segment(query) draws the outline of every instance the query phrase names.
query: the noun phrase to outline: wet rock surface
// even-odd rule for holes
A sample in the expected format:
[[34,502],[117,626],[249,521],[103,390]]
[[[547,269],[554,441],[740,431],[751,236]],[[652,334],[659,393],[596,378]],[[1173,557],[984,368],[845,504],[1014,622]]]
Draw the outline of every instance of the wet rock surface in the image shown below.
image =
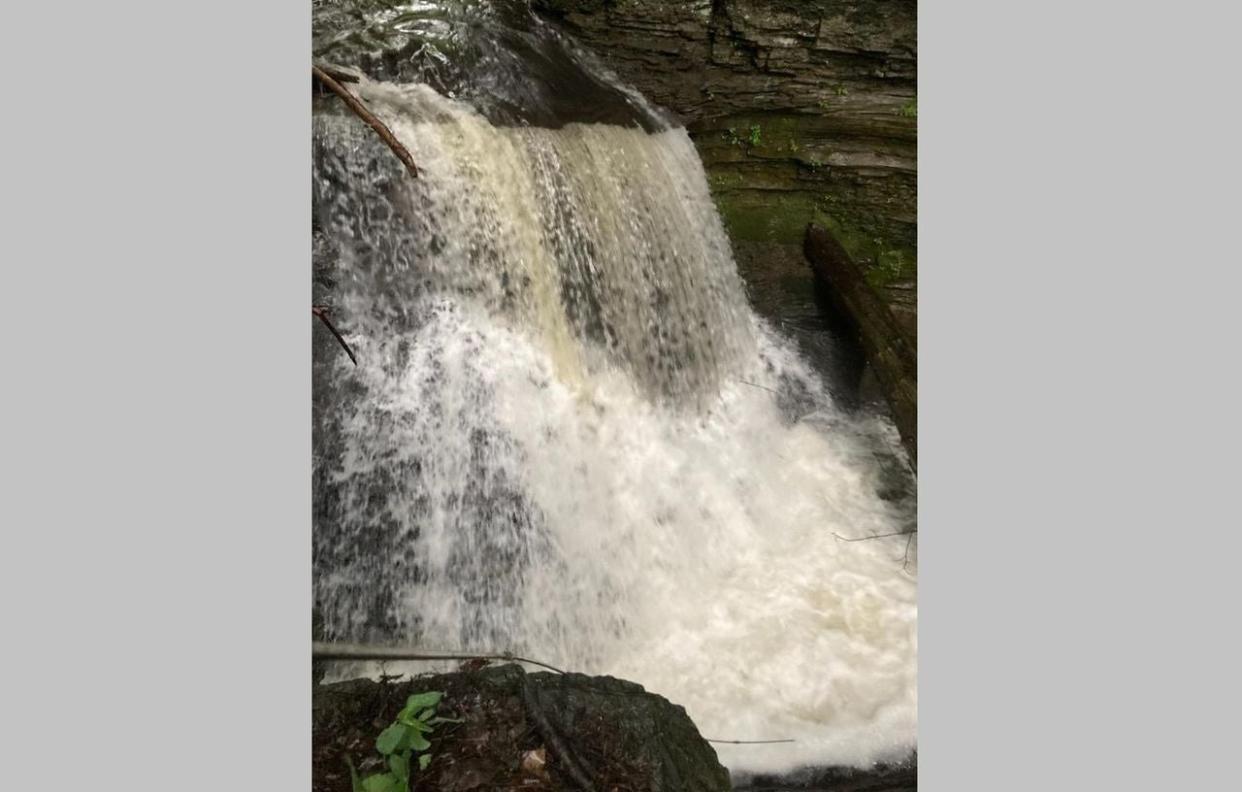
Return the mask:
[[528,125],[558,128],[570,122],[639,125],[652,130],[663,123],[619,87],[599,78],[584,61],[590,61],[590,54],[576,49],[558,30],[532,15],[525,0],[442,0],[414,3],[401,0],[323,0],[314,8],[312,52],[317,60],[361,71],[374,79],[399,83],[418,82],[428,84],[443,95],[466,101],[496,125]]
[[436,713],[462,722],[441,724],[430,737],[432,762],[412,780],[418,790],[595,790],[599,792],[704,792],[734,789],[758,792],[833,790],[844,792],[901,792],[918,788],[916,760],[864,770],[848,768],[806,768],[785,774],[729,774],[683,709],[633,683],[609,677],[544,672],[528,673],[516,665],[501,665],[393,681],[360,679],[315,686],[312,701],[313,792],[352,792],[348,759],[363,777],[384,770],[374,742],[412,694],[436,690],[445,693]]
[[805,255],[836,314],[847,317],[849,325],[865,351],[912,463],[917,459],[917,351],[915,339],[905,332],[896,314],[870,284],[838,240],[827,230],[813,224],[806,231]]
[[440,725],[430,737],[432,762],[416,777],[415,787],[421,790],[576,790],[666,792],[677,790],[704,792],[731,789],[729,775],[682,708],[627,681],[577,674],[527,673],[514,664],[420,677],[412,680],[379,682],[365,679],[315,686],[313,697],[313,789],[317,792],[349,792],[351,785],[347,756],[364,776],[382,769],[374,741],[414,692],[443,691],[437,714],[462,720]]
[[917,69],[916,2],[910,0],[667,0],[532,0],[532,7],[595,52],[623,78],[655,102],[673,111],[688,126],[708,172],[714,196],[734,243],[755,242],[799,248],[807,222],[815,222],[831,230],[913,329],[917,247]]

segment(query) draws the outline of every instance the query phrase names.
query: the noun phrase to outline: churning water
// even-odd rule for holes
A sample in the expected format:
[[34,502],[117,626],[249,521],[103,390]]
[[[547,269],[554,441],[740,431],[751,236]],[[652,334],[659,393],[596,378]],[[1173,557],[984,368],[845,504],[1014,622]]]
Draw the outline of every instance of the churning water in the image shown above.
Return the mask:
[[360,357],[356,369],[338,349],[318,361],[317,401],[325,404],[316,436],[315,597],[329,637],[425,647],[515,651],[570,669],[631,679],[685,707],[705,736],[738,740],[795,738],[795,744],[716,746],[722,761],[733,769],[780,770],[804,764],[865,764],[908,756],[916,737],[916,583],[905,536],[850,543],[841,540],[910,528],[912,506],[879,497],[876,432],[898,454],[891,424],[852,416],[837,406],[796,350],[750,309],[696,152],[684,130],[572,123],[557,129],[494,125],[470,108],[425,86],[363,82],[353,87],[406,145],[423,171],[417,180],[353,117],[328,111],[316,115],[315,221],[336,265],[335,315]]

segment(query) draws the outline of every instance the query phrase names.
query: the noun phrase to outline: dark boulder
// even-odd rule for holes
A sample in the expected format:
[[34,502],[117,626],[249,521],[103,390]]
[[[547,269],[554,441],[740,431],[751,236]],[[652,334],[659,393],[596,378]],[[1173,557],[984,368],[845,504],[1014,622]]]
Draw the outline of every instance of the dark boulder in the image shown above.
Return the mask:
[[366,679],[316,686],[313,696],[313,789],[317,792],[349,792],[351,787],[347,756],[363,775],[381,770],[374,743],[377,736],[394,718],[412,692],[443,691],[438,714],[461,719],[461,723],[441,725],[431,737],[432,763],[417,776],[416,787],[422,792],[438,790],[578,790],[649,792],[713,792],[730,789],[730,776],[683,709],[631,682],[579,674],[527,673],[514,664],[498,667],[426,676],[403,682],[378,682]]

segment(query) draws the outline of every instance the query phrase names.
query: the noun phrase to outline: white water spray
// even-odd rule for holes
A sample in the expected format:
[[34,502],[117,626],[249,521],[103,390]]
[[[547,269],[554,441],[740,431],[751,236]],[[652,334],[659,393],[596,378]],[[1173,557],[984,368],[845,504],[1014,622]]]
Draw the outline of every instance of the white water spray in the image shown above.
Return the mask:
[[910,509],[878,498],[874,453],[856,419],[838,408],[792,346],[750,311],[696,153],[685,132],[572,124],[562,129],[500,128],[424,86],[399,87],[363,81],[358,91],[411,151],[423,172],[417,181],[393,176],[401,166],[343,118],[321,119],[317,191],[327,232],[340,248],[343,319],[361,360],[357,371],[342,357],[332,376],[342,402],[327,431],[333,453],[318,462],[328,504],[316,512],[316,593],[330,636],[414,645],[513,651],[576,670],[631,679],[685,707],[705,736],[741,740],[792,737],[795,744],[716,746],[722,762],[733,769],[784,770],[806,764],[864,765],[906,758],[916,737],[916,588],[903,537],[851,543],[838,539],[907,529]]

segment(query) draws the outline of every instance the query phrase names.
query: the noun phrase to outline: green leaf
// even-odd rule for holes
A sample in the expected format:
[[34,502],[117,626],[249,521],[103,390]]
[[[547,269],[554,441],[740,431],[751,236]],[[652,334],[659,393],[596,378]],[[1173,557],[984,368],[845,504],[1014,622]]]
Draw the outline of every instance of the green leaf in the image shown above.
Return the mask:
[[363,792],[403,792],[406,785],[399,779],[390,773],[383,773],[370,776],[364,780],[362,786]]
[[411,747],[415,750],[420,752],[425,750],[430,747],[430,743],[419,733],[414,733],[411,739]]
[[418,715],[418,720],[423,721],[428,721],[435,713],[435,708],[428,708],[423,710]]
[[413,729],[407,728],[403,734],[402,738],[398,743],[393,753],[400,754],[408,754],[411,748],[411,740],[416,733]]
[[432,758],[432,754],[427,753],[419,756],[419,767],[420,771],[425,771],[430,762]]
[[404,754],[394,754],[388,757],[388,765],[394,776],[403,782],[408,784],[409,772],[409,756]]
[[412,712],[427,708],[433,708],[439,703],[443,696],[442,692],[426,692],[412,695],[407,699],[406,709]]
[[464,719],[456,718],[436,717],[426,722],[430,725],[436,725],[442,723],[460,723],[464,722]]
[[376,748],[382,755],[388,755],[398,750],[398,747],[408,730],[407,725],[400,723],[394,723],[384,730],[379,736],[376,741]]

